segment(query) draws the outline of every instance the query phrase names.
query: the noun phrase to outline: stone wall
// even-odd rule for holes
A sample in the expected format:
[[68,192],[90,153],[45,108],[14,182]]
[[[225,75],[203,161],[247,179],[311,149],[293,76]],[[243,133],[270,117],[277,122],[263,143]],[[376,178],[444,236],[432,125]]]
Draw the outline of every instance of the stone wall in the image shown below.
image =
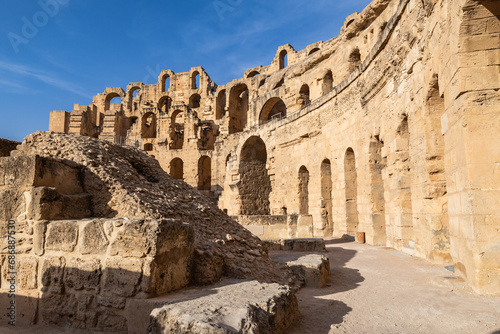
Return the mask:
[[[478,293],[500,294],[498,270],[500,257],[498,235],[500,188],[498,184],[499,139],[496,119],[499,113],[499,24],[500,6],[498,1],[446,0],[375,0],[364,10],[349,17],[337,37],[327,41],[314,43],[299,51],[287,44],[279,48],[271,64],[248,69],[243,77],[221,86],[215,85],[202,68],[194,68],[185,73],[161,72],[157,85],[129,84],[126,91],[120,88],[110,88],[95,97],[91,105],[71,112],[71,120],[80,133],[92,122],[93,129],[99,130],[101,117],[105,120],[103,130],[94,134],[113,141],[142,145],[141,131],[135,124],[125,131],[117,125],[131,117],[140,117],[151,109],[158,117],[158,134],[151,152],[168,172],[171,161],[179,158],[183,163],[183,179],[194,186],[198,185],[200,159],[207,155],[211,160],[211,197],[231,215],[246,213],[240,189],[253,189],[251,200],[255,203],[264,196],[259,195],[260,187],[251,187],[256,178],[245,178],[245,165],[259,161],[265,168],[270,182],[269,205],[260,203],[268,215],[298,214],[307,209],[313,218],[315,236],[343,236],[365,231],[367,244],[389,246],[440,264],[453,264]],[[181,113],[184,129],[182,149],[168,148],[177,117]],[[203,149],[207,128],[210,123],[215,140],[213,149]],[[106,102],[112,96],[120,96],[123,102],[113,108],[119,112],[107,113],[111,108]],[[246,154],[257,142],[266,159]],[[187,107],[192,94],[201,95],[200,106]],[[201,74],[201,86],[195,88],[189,80],[196,72]],[[322,164],[329,160],[331,181],[325,180]],[[299,182],[298,175],[303,166],[308,172],[308,183]],[[269,119],[277,102],[282,116]],[[171,80],[170,90],[166,90],[163,81],[168,76]],[[131,91],[141,88],[141,94],[132,99]],[[82,112],[87,113],[86,124],[80,121]],[[282,60],[288,54],[289,63],[286,68]]]

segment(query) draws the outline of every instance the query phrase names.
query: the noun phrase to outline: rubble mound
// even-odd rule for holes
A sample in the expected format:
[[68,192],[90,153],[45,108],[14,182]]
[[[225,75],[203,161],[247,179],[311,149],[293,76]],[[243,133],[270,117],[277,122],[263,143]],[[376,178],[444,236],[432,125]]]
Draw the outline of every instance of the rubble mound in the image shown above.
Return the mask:
[[105,141],[81,136],[39,131],[28,136],[16,151],[11,152],[11,156],[34,155],[72,161],[84,167],[82,182],[86,191],[92,198],[92,216],[100,218],[151,219],[173,218],[193,226],[195,233],[195,248],[191,278],[193,284],[210,284],[218,281],[223,276],[238,278],[250,278],[265,282],[288,284],[293,281],[293,273],[283,265],[273,262],[268,256],[266,246],[256,237],[218,209],[215,203],[181,180],[174,180],[161,168],[157,160],[141,151],[132,147],[115,145]]

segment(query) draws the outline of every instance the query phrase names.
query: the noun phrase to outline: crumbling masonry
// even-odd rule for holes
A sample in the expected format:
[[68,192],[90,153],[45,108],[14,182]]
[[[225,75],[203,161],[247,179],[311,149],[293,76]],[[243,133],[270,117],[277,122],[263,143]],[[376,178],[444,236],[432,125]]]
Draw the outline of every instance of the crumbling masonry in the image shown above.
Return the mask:
[[355,13],[347,18],[339,36],[325,42],[319,41],[298,52],[289,44],[280,47],[270,65],[248,69],[242,77],[222,86],[216,85],[201,66],[184,73],[161,71],[157,84],[130,83],[126,88],[109,88],[94,97],[90,106],[75,105],[73,112],[51,111],[50,131],[94,137],[139,148],[154,156],[173,178],[182,179],[210,197],[259,237],[352,236],[357,232],[365,232],[367,243],[392,247],[437,263],[453,264],[478,293],[500,295],[500,0],[375,0],[361,14]]

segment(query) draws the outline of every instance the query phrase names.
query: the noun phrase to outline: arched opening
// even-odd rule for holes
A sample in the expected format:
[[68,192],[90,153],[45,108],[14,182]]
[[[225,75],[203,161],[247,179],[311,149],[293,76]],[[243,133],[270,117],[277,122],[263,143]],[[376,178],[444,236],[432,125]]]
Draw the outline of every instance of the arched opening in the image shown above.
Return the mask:
[[263,107],[260,114],[259,119],[259,124],[263,124],[275,118],[279,119],[285,117],[287,110],[286,106],[282,100],[278,97],[274,97],[267,101]]
[[132,111],[136,111],[139,109],[140,101],[140,91],[141,91],[140,87],[133,87],[131,90],[130,88],[128,100],[130,101],[130,108]]
[[204,156],[199,159],[198,164],[198,190],[211,190],[211,161],[210,157],[206,156]]
[[426,106],[425,139],[425,158],[427,174],[426,189],[424,201],[430,210],[427,218],[434,222],[429,224],[430,234],[432,242],[432,249],[429,257],[435,261],[445,263],[451,259],[450,250],[450,244],[448,208],[448,200],[444,160],[445,152],[445,144],[441,129],[441,117],[445,112],[444,97],[439,95],[439,88],[437,74],[434,78],[427,96]]
[[298,177],[298,181],[299,181],[298,185],[299,203],[299,214],[305,215],[309,215],[309,193],[308,189],[309,183],[309,172],[305,166],[301,166],[299,170]]
[[192,89],[196,89],[200,88],[200,73],[197,71],[196,71],[192,73],[191,81]]
[[259,75],[261,74],[257,71],[254,71],[250,72],[247,76],[247,78],[251,78]]
[[189,102],[189,107],[192,108],[198,108],[200,107],[201,97],[199,94],[194,94],[190,97]]
[[170,75],[166,75],[163,80],[162,83],[162,92],[168,92],[170,90],[171,86],[171,80]]
[[115,93],[111,93],[107,95],[105,99],[105,111],[110,110],[112,105],[117,106],[122,103],[121,97],[119,94]]
[[321,50],[318,48],[313,48],[309,53],[308,55],[310,56],[311,55]]
[[247,118],[248,109],[249,101],[249,92],[247,86],[244,84],[239,84],[231,89],[230,93],[229,104],[229,134],[231,134],[243,131],[246,124]]
[[238,185],[239,197],[241,203],[240,212],[241,215],[269,215],[270,211],[270,206],[269,197],[271,190],[271,183],[266,166],[267,156],[266,145],[260,137],[252,136],[245,143],[242,148],[239,167],[240,181]]
[[357,67],[361,65],[361,56],[359,48],[356,48],[350,53],[348,61],[349,63],[349,72],[353,72]]
[[369,148],[369,161],[371,181],[371,193],[372,215],[371,213],[373,236],[373,245],[386,245],[386,231],[384,182],[382,176],[382,171],[386,166],[386,161],[382,159],[382,154],[381,154],[384,144],[377,136],[372,138]]
[[303,84],[299,92],[298,105],[301,107],[303,107],[310,103],[310,90],[308,85],[307,84]]
[[329,92],[333,89],[333,75],[331,70],[329,70],[325,75],[322,80],[322,90],[323,94],[325,94]]
[[153,151],[153,144],[151,143],[147,143],[145,144],[144,145],[144,151],[148,152]]
[[171,107],[172,107],[172,99],[168,96],[164,96],[159,100],[158,105],[158,109],[160,113],[164,113],[168,115],[169,112]]
[[169,144],[170,149],[182,149],[184,141],[184,114],[181,110],[177,110],[172,113],[171,120],[171,125],[170,136],[171,140]]
[[288,55],[286,50],[282,50],[279,55],[279,69],[283,69],[287,67],[288,65]]
[[320,170],[321,174],[321,227],[324,231],[324,236],[331,235],[333,231],[332,208],[332,182],[331,167],[331,163],[329,159],[326,159],[322,161]]
[[183,178],[183,161],[179,158],[174,158],[170,163],[170,176],[174,179],[182,180]]
[[225,115],[226,109],[225,111],[226,105],[226,90],[222,90],[217,94],[216,101],[216,119],[220,119]]
[[352,148],[348,148],[345,154],[344,163],[345,185],[346,211],[346,231],[348,235],[354,236],[358,229],[358,225],[359,221],[358,217],[357,196],[357,176],[355,155]]
[[150,112],[145,114],[144,114],[142,118],[141,137],[144,138],[156,138],[156,115]]

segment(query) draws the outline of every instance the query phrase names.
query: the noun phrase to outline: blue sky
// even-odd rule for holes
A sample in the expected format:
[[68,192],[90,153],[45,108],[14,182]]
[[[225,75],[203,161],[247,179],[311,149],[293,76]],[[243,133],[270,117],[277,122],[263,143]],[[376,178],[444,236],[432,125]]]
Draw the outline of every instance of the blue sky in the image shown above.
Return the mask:
[[24,0],[20,1],[0,0],[2,7],[0,17],[0,137],[20,141],[27,135],[37,130],[47,130],[50,110],[72,110],[73,104],[90,105],[93,96],[104,91],[105,87],[125,87],[130,82],[156,83],[160,69],[171,69],[175,72],[184,72],[195,66],[203,66],[216,84],[223,85],[235,78],[240,78],[247,68],[270,64],[279,45],[290,43],[297,51],[316,41],[329,39],[337,35],[346,17],[356,11],[360,12],[371,0],[276,0],[210,0],[206,1],[146,0],[141,1],[119,0]]

